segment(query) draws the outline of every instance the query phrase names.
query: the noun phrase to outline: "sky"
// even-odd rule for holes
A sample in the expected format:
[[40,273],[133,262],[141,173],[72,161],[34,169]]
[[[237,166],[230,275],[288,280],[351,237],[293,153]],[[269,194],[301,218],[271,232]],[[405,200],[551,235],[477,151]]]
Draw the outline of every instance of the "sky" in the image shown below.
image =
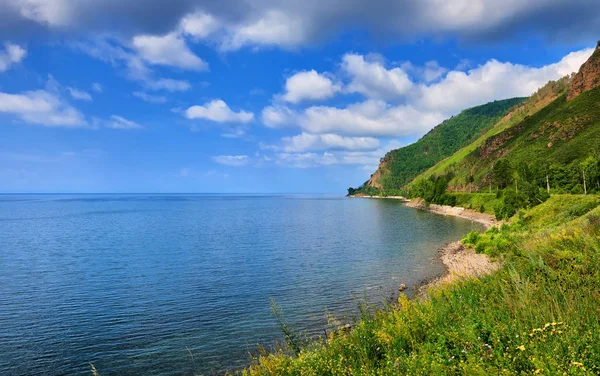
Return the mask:
[[97,193],[101,192],[338,193],[367,180],[387,151],[412,143],[437,124],[467,108],[500,99],[530,95],[546,83],[576,71],[591,54],[600,35],[600,15],[594,0],[345,0],[200,0],[0,0],[0,192]]

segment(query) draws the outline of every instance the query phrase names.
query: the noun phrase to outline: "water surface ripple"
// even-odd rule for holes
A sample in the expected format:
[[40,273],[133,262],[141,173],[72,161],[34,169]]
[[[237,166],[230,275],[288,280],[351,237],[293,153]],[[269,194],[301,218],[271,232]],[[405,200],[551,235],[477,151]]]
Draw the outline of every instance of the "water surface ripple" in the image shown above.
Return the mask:
[[358,296],[377,303],[394,294],[400,282],[410,285],[441,272],[442,266],[430,264],[439,246],[457,239],[478,225],[462,219],[439,216],[410,209],[393,200],[348,199],[341,197],[289,195],[278,196],[166,195],[0,195],[0,375],[91,375],[89,361],[104,375],[170,375],[203,374],[244,366],[257,343],[270,344],[281,337],[269,310],[270,297],[283,307],[287,321],[309,334],[323,331],[326,311],[341,316],[352,311]]

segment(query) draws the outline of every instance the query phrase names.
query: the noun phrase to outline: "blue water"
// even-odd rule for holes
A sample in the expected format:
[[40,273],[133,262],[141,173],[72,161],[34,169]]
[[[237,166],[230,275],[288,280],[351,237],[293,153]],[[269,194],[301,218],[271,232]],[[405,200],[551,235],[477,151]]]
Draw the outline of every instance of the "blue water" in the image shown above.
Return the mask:
[[320,333],[326,326],[326,311],[341,317],[353,311],[357,299],[364,297],[375,304],[396,295],[400,282],[410,286],[443,271],[441,264],[431,264],[439,246],[459,238],[478,225],[466,220],[440,216],[411,209],[394,200],[352,199],[322,196],[129,195],[0,195],[0,375],[90,375],[90,361],[102,375],[167,375],[206,374],[245,366],[258,343],[269,345],[281,337],[269,308],[271,297],[283,308],[287,321],[308,334]]

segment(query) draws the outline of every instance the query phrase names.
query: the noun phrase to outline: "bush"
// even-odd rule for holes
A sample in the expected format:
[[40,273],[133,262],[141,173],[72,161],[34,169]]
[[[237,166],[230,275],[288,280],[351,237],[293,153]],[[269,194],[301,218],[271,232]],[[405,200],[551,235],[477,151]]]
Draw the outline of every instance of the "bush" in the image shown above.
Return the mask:
[[472,247],[476,244],[480,237],[480,233],[474,230],[472,230],[462,241],[463,244],[468,247]]
[[584,194],[584,190],[581,184],[578,184],[570,190],[570,193],[573,194]]

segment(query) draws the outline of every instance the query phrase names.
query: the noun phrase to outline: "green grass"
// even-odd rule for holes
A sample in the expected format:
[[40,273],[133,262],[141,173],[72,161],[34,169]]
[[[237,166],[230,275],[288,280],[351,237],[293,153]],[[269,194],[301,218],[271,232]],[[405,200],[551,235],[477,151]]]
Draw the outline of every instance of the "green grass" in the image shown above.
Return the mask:
[[[514,224],[470,239],[475,247],[494,236],[502,238],[506,246],[498,248],[495,256],[504,265],[494,274],[482,278],[463,281],[431,292],[429,300],[410,300],[402,296],[396,305],[379,309],[363,307],[361,319],[351,331],[331,332],[327,339],[315,342],[301,350],[297,356],[285,349],[255,358],[252,366],[242,372],[248,375],[435,375],[543,374],[592,375],[600,373],[600,267],[600,207],[591,208],[597,197],[566,196],[555,197],[513,219]],[[574,212],[573,208],[579,206],[581,210]]]
[[483,212],[489,214],[494,214],[494,206],[501,200],[496,198],[496,193],[475,193],[471,194],[467,193],[451,193],[451,195],[457,197],[456,206],[460,206],[468,209],[472,209],[478,211],[483,207]]
[[524,225],[531,229],[547,227],[555,227],[573,220],[587,213],[596,207],[600,205],[600,195],[554,195],[543,205],[537,206],[516,216],[513,220],[518,219],[519,223]]

